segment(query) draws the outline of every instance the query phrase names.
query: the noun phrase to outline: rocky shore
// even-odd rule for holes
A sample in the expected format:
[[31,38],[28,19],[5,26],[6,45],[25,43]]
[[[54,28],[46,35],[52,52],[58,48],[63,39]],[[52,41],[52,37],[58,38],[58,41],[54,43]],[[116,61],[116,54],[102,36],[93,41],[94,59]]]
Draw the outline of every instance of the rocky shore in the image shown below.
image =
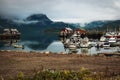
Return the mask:
[[94,73],[101,72],[105,72],[107,70],[112,76],[112,74],[116,75],[120,75],[120,56],[107,56],[91,55],[73,54],[56,53],[46,52],[30,52],[12,51],[0,51],[0,76],[4,76],[5,77],[10,76],[14,76],[21,71],[25,74],[29,76],[33,75],[34,73],[34,72],[43,70],[47,69],[54,70],[69,70],[78,71],[82,68],[84,67],[86,69],[92,72],[96,72]]

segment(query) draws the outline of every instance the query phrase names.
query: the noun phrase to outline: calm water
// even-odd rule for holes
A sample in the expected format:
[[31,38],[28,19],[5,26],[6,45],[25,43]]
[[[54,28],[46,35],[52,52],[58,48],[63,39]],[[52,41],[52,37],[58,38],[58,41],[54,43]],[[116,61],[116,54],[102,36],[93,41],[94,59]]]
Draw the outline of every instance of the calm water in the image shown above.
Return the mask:
[[[29,51],[38,51],[36,52],[41,51],[43,52],[44,51],[56,52],[54,53],[59,52],[65,52],[66,54],[71,52],[71,50],[67,49],[65,49],[63,43],[60,41],[54,41],[48,45],[45,49],[41,50],[41,46],[37,45],[41,43],[38,42],[36,41],[0,41],[0,50],[14,50]],[[106,49],[104,48],[100,48],[98,49],[94,47],[93,47],[89,49],[87,48],[80,48],[76,50],[76,53],[79,54],[83,53],[84,54],[92,54],[90,55],[99,53],[104,52],[116,52],[118,49],[118,47],[111,47]],[[24,49],[20,48],[14,48],[13,44],[14,45],[15,44],[20,45],[24,45]],[[33,46],[34,44],[35,48],[31,47],[32,44]]]
[[[80,53],[87,54],[92,54],[90,55],[99,53],[104,52],[114,52],[118,51],[118,47],[102,48],[99,48],[99,49],[95,47],[90,47],[92,48],[81,48],[77,49],[77,54],[82,54]],[[63,52],[68,53],[71,51],[69,49],[65,49],[63,44],[59,41],[54,41],[56,42],[51,43],[46,50],[46,51],[57,52]]]

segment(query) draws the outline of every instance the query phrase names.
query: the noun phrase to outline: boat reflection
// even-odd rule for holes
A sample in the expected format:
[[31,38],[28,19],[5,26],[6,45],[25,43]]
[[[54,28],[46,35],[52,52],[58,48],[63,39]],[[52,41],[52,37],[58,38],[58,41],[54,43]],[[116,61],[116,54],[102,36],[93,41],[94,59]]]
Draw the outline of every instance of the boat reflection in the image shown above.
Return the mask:
[[96,47],[96,51],[100,51],[102,49],[100,47]]
[[88,48],[81,48],[81,53],[86,54],[88,53]]
[[1,46],[9,47],[20,48],[24,49],[24,45],[21,45],[17,43],[21,40],[19,39],[3,39],[5,40],[0,40]]
[[5,40],[0,40],[0,42],[4,44],[4,46],[11,46],[15,44],[21,40],[19,39],[7,39]]

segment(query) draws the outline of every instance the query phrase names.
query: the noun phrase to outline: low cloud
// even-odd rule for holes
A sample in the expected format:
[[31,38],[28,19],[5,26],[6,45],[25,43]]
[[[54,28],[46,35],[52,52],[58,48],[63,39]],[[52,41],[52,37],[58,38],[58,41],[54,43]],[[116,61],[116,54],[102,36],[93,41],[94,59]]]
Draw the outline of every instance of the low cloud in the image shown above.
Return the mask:
[[119,12],[120,14],[120,0],[1,0],[0,3],[0,13],[2,16],[6,16],[11,18],[14,17],[21,18],[21,19],[26,17],[32,14],[37,13],[41,13],[45,14],[51,19],[57,21],[74,22],[84,22],[96,20],[111,20],[120,19]]

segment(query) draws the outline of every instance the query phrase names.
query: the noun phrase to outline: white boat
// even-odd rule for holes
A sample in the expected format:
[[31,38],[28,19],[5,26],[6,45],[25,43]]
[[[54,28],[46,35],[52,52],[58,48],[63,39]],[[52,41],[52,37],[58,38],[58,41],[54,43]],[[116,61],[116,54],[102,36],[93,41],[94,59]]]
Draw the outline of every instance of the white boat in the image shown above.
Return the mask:
[[82,48],[86,48],[90,47],[89,44],[90,46],[89,41],[90,40],[86,37],[81,41],[80,46]]
[[81,43],[80,46],[82,48],[89,48],[90,47],[88,43],[83,44],[85,43]]
[[105,42],[106,40],[106,39],[103,35],[100,39],[101,42]]
[[24,45],[18,45],[14,44],[13,47],[16,48],[20,48],[24,49]]
[[110,47],[110,43],[109,42],[105,42],[103,45],[103,47]]
[[118,53],[120,53],[120,45],[117,50]]
[[69,44],[68,48],[71,50],[73,50],[77,49],[77,46],[74,44]]
[[107,38],[112,38],[112,37],[116,38],[120,38],[120,32],[106,32],[106,34],[104,36]]
[[108,38],[108,42],[112,43],[116,42],[116,38],[112,37],[110,38]]

